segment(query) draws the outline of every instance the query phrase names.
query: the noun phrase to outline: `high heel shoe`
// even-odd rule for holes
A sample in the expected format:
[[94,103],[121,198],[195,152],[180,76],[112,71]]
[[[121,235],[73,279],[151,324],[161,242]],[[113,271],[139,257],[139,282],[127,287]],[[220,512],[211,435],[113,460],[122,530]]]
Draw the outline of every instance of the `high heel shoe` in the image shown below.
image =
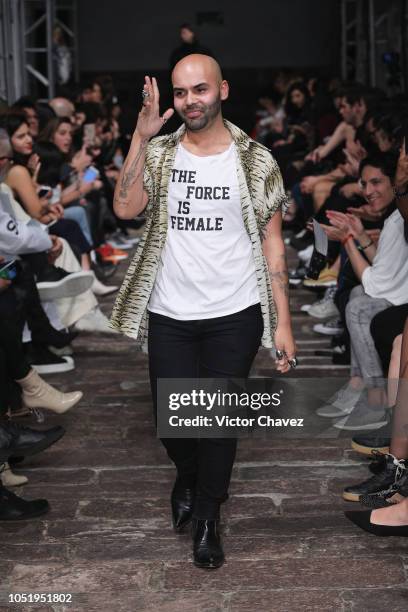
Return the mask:
[[77,403],[81,399],[83,395],[81,391],[66,393],[62,393],[44,381],[34,369],[31,369],[29,373],[25,378],[17,380],[18,384],[22,387],[22,399],[25,406],[31,409],[42,408],[50,410],[58,414],[63,414]]
[[349,520],[362,529],[375,535],[384,537],[393,536],[408,537],[408,525],[397,526],[379,525],[370,522],[372,511],[345,511],[345,515]]
[[225,558],[221,543],[219,531],[219,520],[211,520],[193,519],[192,527],[193,543],[193,557],[194,565],[200,568],[209,569],[215,569],[220,567],[223,563]]
[[179,533],[183,531],[186,526],[191,522],[192,518],[193,508],[195,496],[195,489],[191,488],[183,487],[176,481],[176,482],[173,488],[171,496],[172,520],[175,531]]

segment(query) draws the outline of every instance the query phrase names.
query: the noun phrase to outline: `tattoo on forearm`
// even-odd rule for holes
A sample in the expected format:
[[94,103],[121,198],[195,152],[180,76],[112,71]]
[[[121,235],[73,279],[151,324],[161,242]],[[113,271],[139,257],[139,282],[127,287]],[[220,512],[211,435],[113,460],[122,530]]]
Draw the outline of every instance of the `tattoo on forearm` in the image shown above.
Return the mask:
[[127,199],[128,195],[128,191],[134,184],[141,175],[143,171],[143,164],[138,170],[138,165],[141,158],[146,148],[148,141],[146,140],[142,140],[138,151],[135,158],[131,164],[128,170],[125,171],[122,178],[120,186],[119,194],[120,204],[126,204],[122,201]]
[[284,294],[287,298],[289,295],[289,290],[288,275],[286,259],[285,253],[279,256],[278,262],[274,263],[269,266],[269,271],[271,283],[275,283],[276,285]]

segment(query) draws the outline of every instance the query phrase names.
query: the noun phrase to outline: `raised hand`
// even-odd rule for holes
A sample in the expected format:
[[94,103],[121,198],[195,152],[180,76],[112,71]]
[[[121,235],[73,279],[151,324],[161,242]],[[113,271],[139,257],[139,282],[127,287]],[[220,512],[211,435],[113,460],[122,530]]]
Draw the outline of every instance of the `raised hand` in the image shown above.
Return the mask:
[[151,78],[146,76],[143,90],[146,94],[143,102],[143,106],[139,114],[136,127],[136,131],[142,139],[150,139],[158,133],[164,124],[174,113],[174,109],[170,108],[161,116],[159,106],[160,96],[156,78]]

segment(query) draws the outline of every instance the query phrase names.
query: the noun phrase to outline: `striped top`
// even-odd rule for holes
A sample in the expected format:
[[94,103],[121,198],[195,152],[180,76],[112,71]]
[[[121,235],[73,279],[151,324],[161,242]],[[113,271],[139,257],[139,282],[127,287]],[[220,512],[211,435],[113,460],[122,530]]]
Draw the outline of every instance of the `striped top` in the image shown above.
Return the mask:
[[[166,240],[168,221],[167,200],[170,178],[178,144],[185,130],[184,123],[175,133],[153,138],[147,146],[144,174],[144,187],[149,197],[145,211],[146,221],[144,231],[115,302],[111,318],[111,326],[126,335],[135,339],[140,347],[146,344],[147,339],[149,314],[147,308],[157,272],[161,253]],[[277,318],[266,259],[262,251],[262,235],[263,229],[276,211],[287,205],[287,197],[285,193],[281,174],[277,164],[267,148],[251,139],[241,129],[224,119],[224,124],[230,132],[238,153],[237,170],[243,220],[252,246],[264,325],[262,345],[268,348],[273,347],[273,334],[276,328]]]

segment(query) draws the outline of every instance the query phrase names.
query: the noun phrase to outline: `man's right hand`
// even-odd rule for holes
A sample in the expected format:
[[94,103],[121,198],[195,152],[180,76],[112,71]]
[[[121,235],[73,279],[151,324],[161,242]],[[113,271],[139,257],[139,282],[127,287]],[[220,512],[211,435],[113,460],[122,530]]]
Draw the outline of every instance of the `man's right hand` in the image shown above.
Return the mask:
[[151,79],[149,76],[145,76],[145,83],[143,89],[148,95],[145,99],[144,97],[143,106],[139,114],[135,131],[140,137],[140,138],[148,140],[156,135],[160,130],[166,121],[171,118],[174,113],[174,109],[170,108],[161,116],[160,115],[159,102],[160,96],[157,82],[155,76]]

